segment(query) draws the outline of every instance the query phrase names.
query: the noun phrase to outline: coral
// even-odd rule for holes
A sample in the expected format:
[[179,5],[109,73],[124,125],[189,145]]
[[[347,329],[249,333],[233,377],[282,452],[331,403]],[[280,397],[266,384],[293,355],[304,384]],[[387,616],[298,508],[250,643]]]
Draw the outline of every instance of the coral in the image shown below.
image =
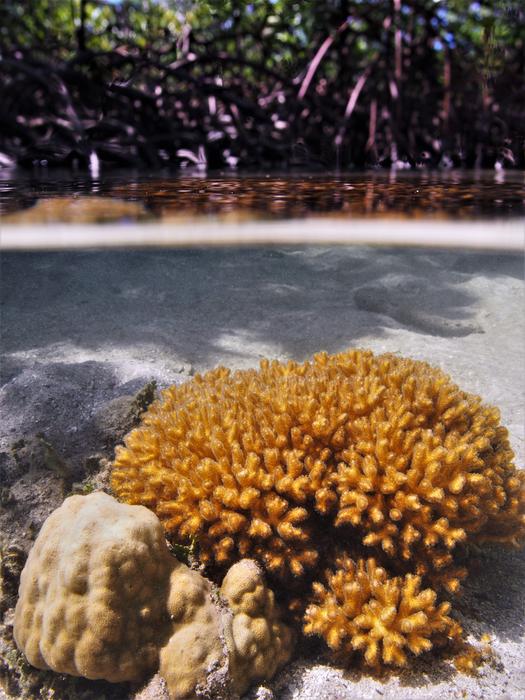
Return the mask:
[[217,698],[230,697],[232,689],[244,691],[254,679],[269,679],[289,657],[292,649],[290,630],[279,620],[272,593],[264,584],[261,571],[253,561],[242,561],[235,565],[224,581],[224,600],[211,582],[173,557],[165,541],[163,529],[157,517],[145,508],[120,504],[107,494],[98,492],[85,496],[71,496],[46,520],[22,572],[18,603],[15,610],[14,634],[17,645],[33,666],[92,679],[104,679],[112,682],[142,680],[159,669],[171,696],[180,700],[194,698],[200,693]]
[[[396,654],[383,644],[380,659],[385,663],[399,663],[405,646],[412,651],[428,648],[444,623],[444,608],[427,616],[431,592],[417,593],[420,582],[455,593],[467,571],[454,561],[458,545],[492,540],[517,545],[525,535],[525,476],[515,468],[506,429],[499,424],[499,410],[484,405],[479,397],[461,391],[444,373],[422,362],[357,349],[331,356],[322,352],[306,363],[262,361],[259,370],[230,371],[220,367],[185,384],[166,389],[143,416],[142,424],[125,437],[125,445],[117,448],[112,474],[112,489],[121,500],[153,509],[176,540],[197,542],[202,563],[219,569],[245,557],[255,558],[272,574],[291,584],[315,580],[324,568],[334,566],[333,542],[352,553],[360,549],[365,559],[372,554],[393,577],[388,589],[394,597],[426,601],[417,620],[425,621],[416,636],[422,639],[421,649],[410,641],[403,642]],[[393,634],[403,635],[404,612],[393,617]],[[381,602],[374,597],[366,604],[369,623]],[[376,658],[363,640],[366,655]]]
[[230,372],[222,367],[183,385],[168,388],[144,416],[142,425],[127,436],[124,447],[117,448],[112,477],[112,489],[124,501],[154,508],[167,529],[180,538],[198,537],[203,562],[231,563],[240,557],[253,556],[273,572],[299,576],[319,563],[314,514],[326,517],[335,528],[349,526],[366,547],[379,548],[389,556],[419,563],[421,573],[436,571],[452,591],[458,586],[454,569],[448,579],[442,573],[452,562],[451,550],[465,539],[515,541],[524,533],[524,478],[514,467],[506,429],[498,425],[498,410],[483,406],[480,399],[459,390],[442,372],[422,362],[357,350],[333,356],[320,354],[304,364],[262,361],[260,370]]
[[289,659],[293,648],[293,640],[290,628],[281,622],[275,602],[274,594],[265,584],[261,570],[254,560],[242,560],[230,568],[222,583],[221,592],[233,613],[230,665],[230,672],[233,679],[233,689],[241,695],[245,691],[253,680],[262,680],[272,677],[278,668],[282,667]]
[[482,663],[490,661],[494,662],[497,657],[491,643],[491,636],[486,633],[481,636],[480,645],[475,646],[463,640],[459,640],[458,651],[454,657],[454,665],[460,673],[475,675]]
[[103,679],[113,682],[141,679],[157,668],[159,639],[169,631],[162,590],[166,590],[173,561],[166,544],[162,527],[152,511],[120,504],[106,494],[95,493],[87,496],[71,496],[46,520],[30,553],[22,574],[18,602],[15,609],[14,634],[17,645],[34,667],[94,679]]
[[309,606],[304,617],[306,634],[316,634],[324,637],[330,647],[346,660],[356,651],[361,651],[367,665],[379,667],[382,663],[388,665],[405,666],[407,662],[406,649],[416,656],[432,648],[439,639],[457,639],[461,632],[460,626],[448,616],[451,606],[447,601],[435,607],[436,593],[432,589],[420,590],[421,578],[412,574],[401,577],[389,578],[385,570],[377,565],[373,558],[365,559],[360,558],[356,563],[344,555],[336,559],[337,571],[327,573],[327,588],[320,583],[314,583],[314,593],[317,603]]
[[181,564],[175,568],[171,574],[167,606],[172,624],[170,638],[160,651],[160,676],[165,680],[171,697],[184,700],[195,697],[196,686],[206,687],[213,697],[222,698],[221,688],[228,688],[228,650],[225,638],[225,632],[231,625],[231,614],[221,608],[214,602],[212,584],[198,573]]
[[170,640],[161,651],[160,674],[165,680],[172,696],[181,700],[194,697],[196,687],[205,688],[211,698],[230,697],[231,691],[242,695],[253,682],[271,678],[290,658],[293,647],[291,629],[280,621],[273,593],[265,584],[261,570],[253,560],[242,560],[230,568],[223,581],[220,594],[226,605],[217,604],[211,583],[196,572],[185,568],[174,571],[171,578],[168,607],[174,626]]

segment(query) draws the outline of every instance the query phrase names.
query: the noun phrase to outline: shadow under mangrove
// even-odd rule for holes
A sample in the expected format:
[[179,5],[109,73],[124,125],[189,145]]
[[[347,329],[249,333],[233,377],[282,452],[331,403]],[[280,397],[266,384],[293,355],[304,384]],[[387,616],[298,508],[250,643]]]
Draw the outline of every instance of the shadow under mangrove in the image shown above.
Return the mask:
[[234,366],[256,363],[262,355],[303,359],[322,349],[335,352],[356,344],[365,336],[381,337],[391,328],[402,328],[418,333],[444,337],[483,333],[483,321],[476,312],[476,296],[465,286],[473,275],[453,269],[463,254],[361,247],[304,248],[196,249],[153,251],[95,251],[48,253],[8,253],[2,257],[3,292],[2,297],[2,350],[8,362],[8,379],[20,371],[32,360],[58,359],[54,350],[59,346],[79,347],[92,353],[83,359],[102,360],[110,347],[116,352],[151,347],[153,363],[158,359],[158,350],[202,370],[224,361]]

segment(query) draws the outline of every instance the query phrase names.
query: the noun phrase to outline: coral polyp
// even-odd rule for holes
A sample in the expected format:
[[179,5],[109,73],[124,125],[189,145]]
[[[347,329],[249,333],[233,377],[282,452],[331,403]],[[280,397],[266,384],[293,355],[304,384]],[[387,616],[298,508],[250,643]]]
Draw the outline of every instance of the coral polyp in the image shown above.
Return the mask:
[[[498,409],[483,404],[480,398],[462,391],[443,372],[424,363],[391,355],[374,356],[370,351],[354,350],[334,355],[321,353],[305,363],[262,361],[259,370],[230,371],[220,367],[183,385],[167,388],[116,452],[111,487],[122,500],[154,509],[166,528],[179,542],[196,538],[203,564],[225,566],[247,556],[258,560],[275,577],[293,582],[320,579],[319,572],[335,566],[335,543],[351,554],[358,548],[392,572],[399,595],[422,578],[426,585],[456,593],[466,572],[454,559],[459,544],[491,540],[516,544],[525,536],[524,474],[515,468],[506,429],[500,425]],[[416,653],[428,647],[401,641],[403,613],[390,633],[400,642],[395,654],[385,641],[381,655],[348,631],[353,649],[366,649],[364,657],[387,664],[404,661],[403,644]],[[419,630],[415,637],[428,639],[447,627],[443,613],[426,614],[424,605],[418,618],[428,635]],[[306,628],[325,635],[323,626],[312,618]],[[375,597],[357,617],[373,613]],[[363,627],[361,634],[372,639],[374,627]]]

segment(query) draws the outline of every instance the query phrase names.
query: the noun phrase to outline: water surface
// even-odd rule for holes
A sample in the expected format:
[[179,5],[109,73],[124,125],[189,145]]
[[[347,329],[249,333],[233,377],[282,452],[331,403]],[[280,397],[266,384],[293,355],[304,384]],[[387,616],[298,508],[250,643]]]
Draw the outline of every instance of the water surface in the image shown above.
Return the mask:
[[[237,174],[225,173],[206,175],[201,173],[159,174],[112,172],[95,179],[83,174],[39,169],[33,172],[0,173],[0,209],[6,221],[32,223],[56,221],[103,222],[110,220],[136,221],[146,219],[178,220],[199,217],[223,220],[263,219],[267,220],[329,216],[345,219],[360,218],[453,219],[470,220],[525,217],[525,174],[517,171],[503,172],[488,171],[396,172],[375,171],[366,173],[326,174]],[[106,198],[129,205],[105,204]]]

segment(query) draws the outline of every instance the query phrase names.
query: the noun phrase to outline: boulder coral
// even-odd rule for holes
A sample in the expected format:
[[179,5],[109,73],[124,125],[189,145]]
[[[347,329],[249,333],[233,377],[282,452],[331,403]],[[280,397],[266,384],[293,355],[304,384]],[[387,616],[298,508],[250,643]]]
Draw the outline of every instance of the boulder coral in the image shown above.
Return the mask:
[[163,602],[167,594],[167,584],[173,564],[159,521],[150,510],[121,505],[108,495],[99,493],[86,496],[71,496],[46,519],[22,572],[18,601],[15,609],[14,634],[17,645],[34,667],[94,679],[105,679],[112,682],[139,680],[157,668],[159,641],[168,634],[168,619]]
[[17,645],[34,667],[63,673],[114,682],[143,680],[159,669],[173,698],[189,700],[200,696],[229,697],[236,692],[244,692],[253,680],[268,679],[289,658],[292,649],[290,629],[280,621],[277,608],[255,562],[241,560],[227,576],[222,597],[211,582],[179,561],[171,554],[158,518],[146,508],[121,504],[105,493],[97,492],[89,495],[69,497],[45,522],[22,572],[18,601],[15,609],[14,634]]
[[222,583],[220,593],[226,599],[234,617],[231,630],[231,642],[227,643],[230,650],[229,665],[234,691],[242,694],[252,681],[262,681],[273,676],[289,659],[293,645],[293,636],[290,628],[281,622],[273,591],[266,586],[262,571],[255,561],[244,558],[229,569]]
[[[372,664],[406,664],[406,650],[416,654],[429,648],[437,635],[457,636],[457,627],[448,616],[448,605],[434,606],[437,591],[455,593],[467,571],[455,562],[455,554],[464,544],[495,541],[517,545],[525,535],[525,478],[515,467],[506,429],[499,424],[499,411],[458,388],[447,375],[425,363],[388,354],[375,356],[369,351],[353,350],[331,356],[323,352],[305,363],[262,361],[259,370],[230,371],[221,367],[180,386],[168,387],[143,416],[142,424],[126,437],[125,444],[117,449],[112,474],[112,490],[123,501],[152,508],[172,537],[181,542],[197,540],[201,561],[215,571],[247,556],[260,562],[273,577],[293,587],[304,581],[303,593],[316,579],[305,622],[307,632],[324,635],[330,646],[364,650],[364,660]],[[363,587],[354,604],[340,596],[347,585],[338,572],[336,544],[355,560],[342,566],[349,586]],[[390,631],[378,647],[378,614]],[[334,610],[335,627],[320,620],[327,605]],[[372,577],[372,556],[380,566]]]
[[293,639],[291,629],[281,622],[272,591],[266,586],[261,569],[253,560],[241,560],[229,569],[220,588],[220,599],[210,581],[182,564],[177,565],[171,574],[167,607],[172,625],[169,641],[160,651],[160,673],[174,698],[181,700],[193,698],[200,691],[207,697],[219,698],[244,693],[253,682],[270,679],[290,658],[293,647]]

